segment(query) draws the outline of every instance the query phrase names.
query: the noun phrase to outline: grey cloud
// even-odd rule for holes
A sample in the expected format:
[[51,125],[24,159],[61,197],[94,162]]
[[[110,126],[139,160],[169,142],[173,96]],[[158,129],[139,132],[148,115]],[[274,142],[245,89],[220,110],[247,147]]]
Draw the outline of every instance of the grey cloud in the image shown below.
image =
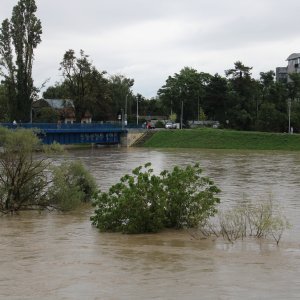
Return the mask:
[[[270,42],[282,41],[298,37],[298,14],[300,7],[300,2],[292,1],[287,1],[293,5],[288,5],[287,2],[283,3],[267,1],[262,1],[259,6],[260,10],[256,7],[246,7],[240,6],[233,15],[228,16],[224,13],[223,18],[216,19],[212,27],[203,27],[200,22],[193,32],[186,32],[185,36],[178,40],[177,43],[183,45],[186,50],[191,49],[200,51],[233,49],[246,47],[250,45],[269,43]],[[270,4],[267,7],[266,3]]]

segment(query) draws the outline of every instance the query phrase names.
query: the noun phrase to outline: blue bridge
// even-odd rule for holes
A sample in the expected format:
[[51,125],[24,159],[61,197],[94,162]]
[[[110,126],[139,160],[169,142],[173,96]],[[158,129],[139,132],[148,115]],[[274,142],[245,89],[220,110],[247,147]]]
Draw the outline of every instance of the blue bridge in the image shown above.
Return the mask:
[[37,129],[37,134],[44,144],[51,144],[55,142],[62,144],[82,144],[91,143],[107,145],[117,144],[121,144],[121,136],[127,134],[127,129],[120,125],[116,124],[105,124],[95,123],[85,124],[77,123],[69,124],[61,123],[63,124],[45,123],[20,123],[15,125],[11,123],[2,123],[1,126],[12,129],[22,128],[33,129]]

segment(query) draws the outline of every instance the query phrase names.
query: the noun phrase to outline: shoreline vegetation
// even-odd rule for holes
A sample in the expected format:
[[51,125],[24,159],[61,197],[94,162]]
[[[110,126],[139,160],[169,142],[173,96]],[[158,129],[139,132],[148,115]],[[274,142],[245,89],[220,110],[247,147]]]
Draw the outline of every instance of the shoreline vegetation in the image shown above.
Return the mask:
[[221,149],[244,150],[272,150],[295,151],[300,151],[300,135],[296,134],[259,132],[247,131],[240,131],[221,129],[202,128],[200,129],[170,130],[158,131],[147,140],[141,147],[158,148],[188,148],[211,149]]

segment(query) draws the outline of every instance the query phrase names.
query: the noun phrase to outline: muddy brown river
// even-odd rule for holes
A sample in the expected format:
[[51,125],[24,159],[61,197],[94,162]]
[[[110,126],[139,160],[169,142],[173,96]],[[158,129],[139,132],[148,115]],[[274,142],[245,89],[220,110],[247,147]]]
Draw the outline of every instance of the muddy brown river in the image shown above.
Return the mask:
[[[211,150],[159,150],[112,148],[71,151],[65,159],[81,158],[95,176],[102,190],[106,190],[122,176],[141,164],[151,161],[156,172],[178,165],[200,162],[205,174],[211,177],[221,189],[221,208],[229,207],[242,200],[262,201],[271,197],[274,201],[278,201],[293,227],[284,234],[278,248],[274,241],[249,239],[231,244],[221,239],[213,239],[203,240],[195,239],[186,231],[165,231],[159,234],[129,235],[101,233],[91,226],[89,219],[93,209],[87,208],[70,214],[25,212],[18,216],[0,218],[0,299],[253,299],[300,299],[300,152],[259,152]],[[64,158],[57,158],[58,162]]]

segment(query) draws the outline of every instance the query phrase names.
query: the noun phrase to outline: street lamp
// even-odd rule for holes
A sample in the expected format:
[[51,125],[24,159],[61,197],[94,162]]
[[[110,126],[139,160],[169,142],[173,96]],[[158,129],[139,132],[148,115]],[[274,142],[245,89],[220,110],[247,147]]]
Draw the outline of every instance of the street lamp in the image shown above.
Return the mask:
[[125,116],[124,121],[126,127],[127,125],[127,100],[128,94],[126,94],[125,103]]
[[121,109],[121,121],[122,131],[124,128],[124,111],[125,110]]
[[138,103],[138,97],[136,97],[137,101],[137,114],[136,112],[137,119],[137,125],[138,127],[139,120],[139,116]]
[[199,98],[199,89],[198,91],[198,96],[197,94],[198,98],[198,119],[197,117],[199,123],[200,117],[200,111]]

